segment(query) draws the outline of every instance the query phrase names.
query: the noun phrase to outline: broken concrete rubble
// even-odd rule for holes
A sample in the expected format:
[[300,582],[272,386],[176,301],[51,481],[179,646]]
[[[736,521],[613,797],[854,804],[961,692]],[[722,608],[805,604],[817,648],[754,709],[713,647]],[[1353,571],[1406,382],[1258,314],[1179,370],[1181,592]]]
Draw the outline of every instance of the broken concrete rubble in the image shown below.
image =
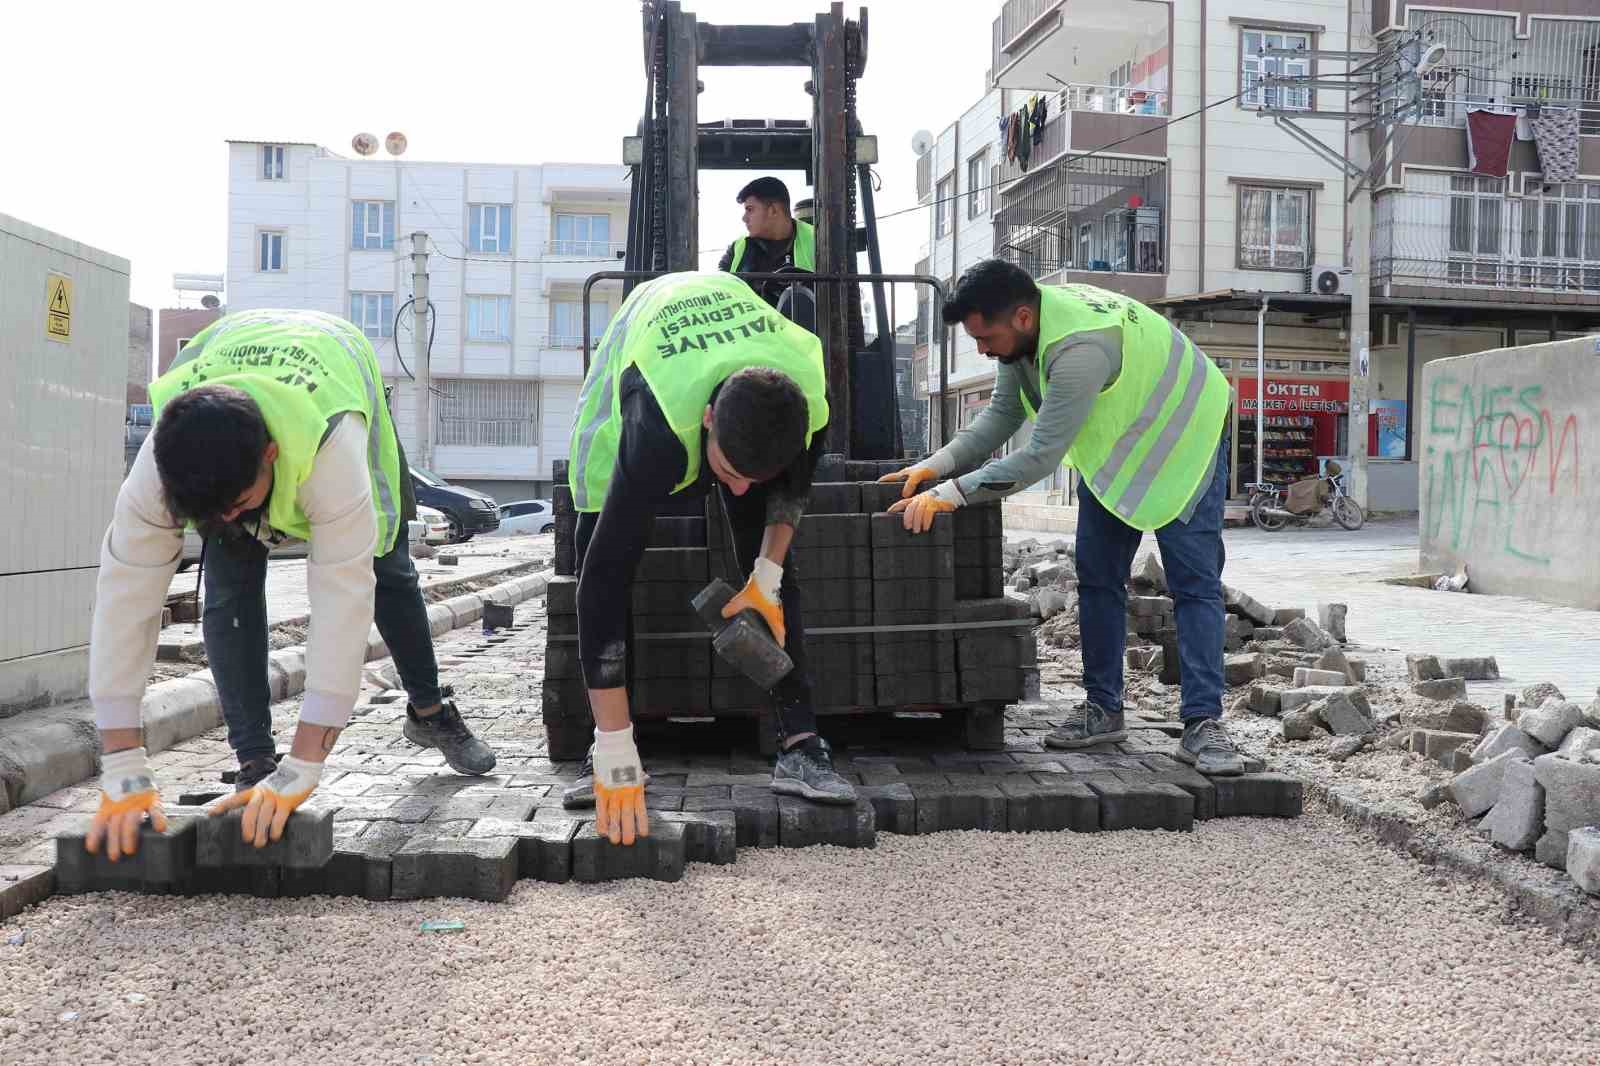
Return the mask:
[[1321,712],[1325,701],[1285,712],[1282,716],[1282,734],[1285,740],[1304,741],[1326,734]]
[[1409,680],[1413,682],[1428,681],[1441,679],[1445,676],[1441,665],[1437,657],[1432,655],[1408,654],[1406,660]]
[[1407,717],[1417,727],[1451,732],[1481,734],[1490,726],[1492,719],[1488,712],[1477,705],[1465,702],[1456,702],[1446,711],[1427,711]]
[[1544,830],[1545,789],[1537,780],[1533,763],[1514,759],[1505,768],[1498,800],[1484,821],[1494,843],[1513,851],[1523,851],[1533,847]]
[[1343,644],[1346,640],[1346,620],[1348,613],[1348,605],[1341,603],[1318,604],[1319,625],[1334,640]]
[[1546,749],[1556,749],[1568,734],[1583,721],[1583,713],[1577,704],[1551,700],[1540,706],[1523,711],[1518,719],[1517,727],[1541,743]]
[[1566,870],[1574,882],[1584,891],[1592,895],[1600,895],[1600,826],[1591,826],[1572,830],[1568,835],[1568,849],[1566,859]]
[[1582,760],[1586,752],[1600,750],[1600,730],[1587,726],[1578,726],[1570,731],[1558,746],[1557,753],[1563,757],[1576,761]]
[[1224,585],[1224,602],[1229,613],[1245,618],[1258,625],[1270,625],[1274,622],[1275,612],[1261,604],[1246,593],[1230,586]]
[[1490,810],[1498,800],[1506,769],[1512,761],[1527,761],[1528,755],[1520,750],[1508,750],[1456,776],[1450,784],[1452,798],[1465,816],[1474,818]]
[[1465,680],[1456,676],[1437,679],[1411,682],[1411,691],[1424,699],[1439,700],[1457,700],[1465,698],[1467,693]]
[[1304,688],[1310,686],[1342,687],[1348,683],[1348,679],[1343,671],[1338,672],[1305,667],[1297,667],[1294,672],[1292,681],[1294,688]]
[[1302,617],[1294,620],[1284,627],[1284,637],[1296,645],[1311,651],[1321,651],[1332,646],[1336,642],[1319,625],[1307,618]]
[[1545,837],[1541,839],[1539,861],[1558,867],[1566,862],[1567,836],[1573,829],[1600,824],[1600,765],[1586,762],[1581,763],[1548,753],[1534,760],[1535,775],[1545,791]]
[[1365,680],[1365,668],[1358,670],[1339,648],[1328,648],[1316,661],[1316,668],[1325,671],[1334,671],[1344,676],[1343,684],[1358,684]]
[[1340,736],[1363,736],[1371,733],[1377,728],[1366,700],[1361,698],[1359,705],[1348,690],[1341,690],[1319,704],[1322,721],[1333,734]]
[[1537,708],[1550,699],[1564,700],[1565,696],[1558,687],[1551,683],[1545,682],[1526,687],[1521,694],[1521,705],[1526,708]]
[[1483,763],[1491,760],[1508,751],[1521,751],[1527,757],[1531,759],[1546,753],[1547,749],[1536,740],[1514,725],[1505,725],[1495,730],[1483,739],[1471,753],[1471,758],[1474,763]]
[[1468,681],[1499,680],[1500,674],[1496,658],[1491,657],[1447,658],[1438,661],[1445,677],[1461,677]]

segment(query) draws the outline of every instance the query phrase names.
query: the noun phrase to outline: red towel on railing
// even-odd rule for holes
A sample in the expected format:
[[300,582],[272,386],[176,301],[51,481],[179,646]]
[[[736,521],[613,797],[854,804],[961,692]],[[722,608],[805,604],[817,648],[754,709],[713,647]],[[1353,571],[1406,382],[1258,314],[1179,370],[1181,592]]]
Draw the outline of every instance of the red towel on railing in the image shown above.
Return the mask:
[[1510,151],[1515,134],[1516,116],[1512,114],[1493,112],[1486,110],[1471,110],[1467,117],[1467,135],[1469,155],[1469,169],[1473,174],[1503,178],[1507,175]]

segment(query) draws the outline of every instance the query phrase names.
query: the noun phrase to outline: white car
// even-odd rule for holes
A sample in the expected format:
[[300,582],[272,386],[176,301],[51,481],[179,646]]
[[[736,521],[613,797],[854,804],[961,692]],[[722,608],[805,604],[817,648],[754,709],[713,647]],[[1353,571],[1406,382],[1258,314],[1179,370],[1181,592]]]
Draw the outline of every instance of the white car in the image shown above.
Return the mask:
[[450,518],[441,511],[424,505],[417,505],[417,518],[424,523],[423,542],[432,545],[439,545],[448,543],[450,539]]
[[500,525],[496,535],[505,536],[542,534],[554,530],[553,509],[550,500],[525,500],[505,504],[499,507]]

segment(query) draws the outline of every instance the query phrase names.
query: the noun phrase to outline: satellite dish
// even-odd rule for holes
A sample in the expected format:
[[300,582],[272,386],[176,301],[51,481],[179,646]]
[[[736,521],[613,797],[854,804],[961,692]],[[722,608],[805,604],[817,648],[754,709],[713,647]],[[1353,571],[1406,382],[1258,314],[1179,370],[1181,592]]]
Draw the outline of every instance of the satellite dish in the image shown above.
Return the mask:
[[204,308],[211,310],[217,309],[221,304],[217,296],[213,294],[208,294],[202,297],[201,303]]
[[406,151],[408,142],[404,134],[397,131],[389,133],[385,139],[385,147],[389,154],[396,156],[400,156]]
[[914,153],[920,157],[931,149],[933,145],[932,134],[926,130],[919,130],[913,136],[911,146]]
[[356,134],[352,141],[352,147],[360,156],[373,156],[378,149],[378,141],[375,135],[365,132]]

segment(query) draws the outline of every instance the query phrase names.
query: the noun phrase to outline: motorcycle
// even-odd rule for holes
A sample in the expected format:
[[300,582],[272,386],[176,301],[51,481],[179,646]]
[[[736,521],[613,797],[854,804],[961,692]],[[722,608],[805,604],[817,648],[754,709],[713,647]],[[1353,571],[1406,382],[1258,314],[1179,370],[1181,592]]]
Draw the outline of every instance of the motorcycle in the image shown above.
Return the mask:
[[1294,486],[1285,487],[1270,483],[1255,483],[1245,486],[1250,493],[1249,511],[1252,522],[1261,530],[1270,532],[1280,530],[1290,523],[1303,524],[1320,515],[1331,513],[1334,520],[1344,529],[1353,531],[1361,528],[1365,520],[1364,512],[1346,490],[1342,469],[1338,463],[1329,461],[1324,476],[1296,484],[1302,487],[1314,481],[1317,506],[1312,509],[1290,510],[1286,500]]

